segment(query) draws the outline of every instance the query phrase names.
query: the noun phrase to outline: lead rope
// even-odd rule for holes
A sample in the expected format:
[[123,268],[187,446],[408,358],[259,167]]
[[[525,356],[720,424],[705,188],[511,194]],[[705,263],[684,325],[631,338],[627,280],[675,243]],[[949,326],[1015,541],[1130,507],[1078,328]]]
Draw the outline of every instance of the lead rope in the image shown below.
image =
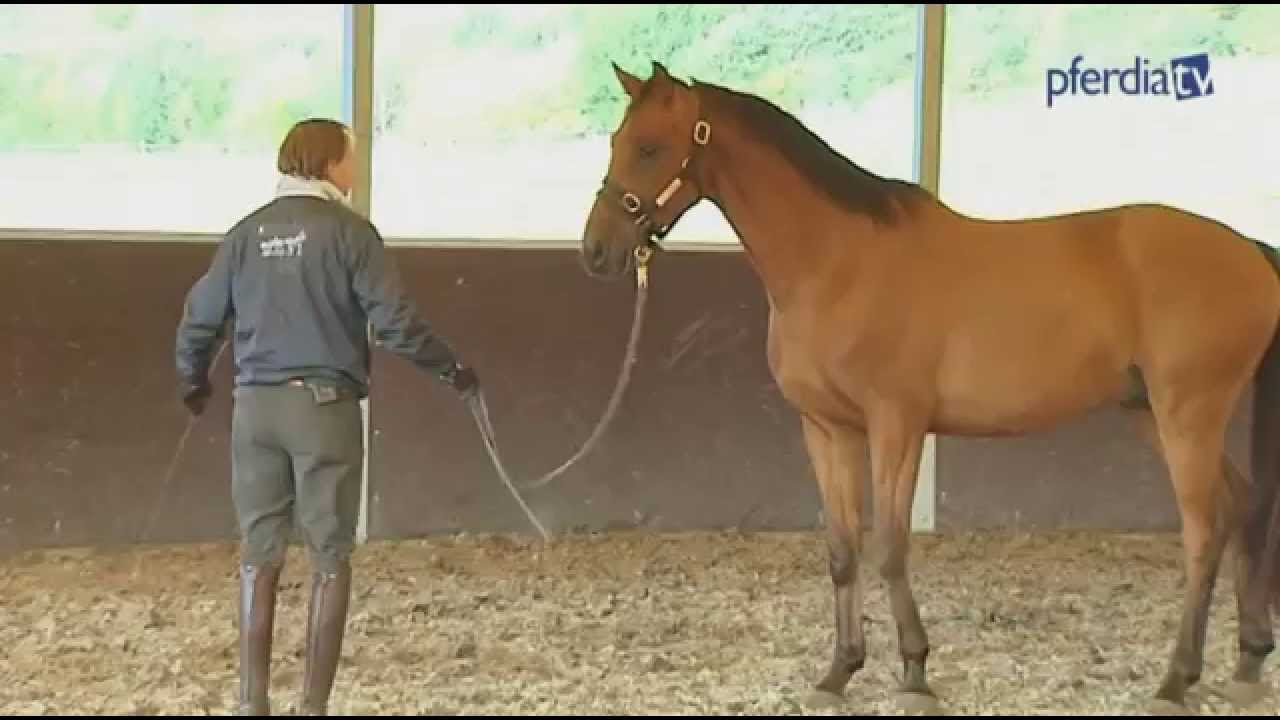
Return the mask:
[[[653,249],[647,245],[642,245],[635,250],[637,291],[632,328],[622,367],[612,396],[601,419],[588,439],[577,453],[559,467],[524,487],[529,490],[543,487],[583,457],[598,441],[616,413],[630,380],[642,327],[648,291],[648,264]],[[483,439],[491,460],[501,479],[530,522],[547,543],[550,539],[550,534],[531,510],[510,478],[499,456],[495,435],[482,389],[469,397],[468,403]]]
[[[648,263],[652,254],[652,248],[643,244],[635,250],[637,289],[633,323],[622,369],[612,397],[601,420],[582,448],[572,457],[559,467],[526,486],[525,489],[537,489],[543,487],[578,461],[595,445],[616,413],[630,379],[642,326],[648,291]],[[526,516],[545,542],[550,541],[550,534],[529,507],[510,478],[499,456],[494,431],[482,390],[468,398],[468,404],[479,428],[489,455],[501,479]],[[140,543],[148,539],[162,500],[166,495],[190,434],[198,420],[197,416],[190,416],[176,446],[161,484],[159,495],[141,525],[135,543]],[[224,342],[215,354],[209,369],[211,373],[229,343]],[[137,575],[141,561],[140,555],[133,573]]]

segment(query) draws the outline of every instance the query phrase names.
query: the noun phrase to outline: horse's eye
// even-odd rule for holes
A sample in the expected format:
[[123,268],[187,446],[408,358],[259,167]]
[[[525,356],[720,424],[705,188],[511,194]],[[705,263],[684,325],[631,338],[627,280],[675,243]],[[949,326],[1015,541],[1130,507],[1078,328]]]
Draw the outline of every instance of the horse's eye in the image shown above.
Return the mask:
[[656,156],[659,151],[659,147],[656,145],[642,145],[639,149],[639,154],[642,159],[650,159]]

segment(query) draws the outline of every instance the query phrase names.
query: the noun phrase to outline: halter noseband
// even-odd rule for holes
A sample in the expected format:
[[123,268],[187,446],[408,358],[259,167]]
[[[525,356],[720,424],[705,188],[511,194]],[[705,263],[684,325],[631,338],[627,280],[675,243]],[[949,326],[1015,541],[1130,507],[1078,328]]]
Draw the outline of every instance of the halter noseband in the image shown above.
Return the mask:
[[655,227],[653,217],[674,195],[684,184],[689,163],[700,147],[705,147],[711,139],[711,126],[706,120],[698,120],[693,127],[694,149],[683,161],[679,172],[656,197],[650,208],[634,193],[623,189],[606,176],[599,193],[609,191],[617,197],[623,210],[633,218],[633,224],[643,231],[649,241],[654,237],[661,240],[672,230],[670,225],[659,228]]

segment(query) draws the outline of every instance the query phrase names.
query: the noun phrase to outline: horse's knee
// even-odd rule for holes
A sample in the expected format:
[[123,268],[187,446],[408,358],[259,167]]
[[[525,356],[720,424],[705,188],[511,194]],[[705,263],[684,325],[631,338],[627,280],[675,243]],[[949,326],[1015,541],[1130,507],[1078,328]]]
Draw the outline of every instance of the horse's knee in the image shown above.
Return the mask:
[[829,544],[829,571],[833,583],[838,586],[846,586],[852,583],[857,571],[857,551],[850,542],[833,538]]

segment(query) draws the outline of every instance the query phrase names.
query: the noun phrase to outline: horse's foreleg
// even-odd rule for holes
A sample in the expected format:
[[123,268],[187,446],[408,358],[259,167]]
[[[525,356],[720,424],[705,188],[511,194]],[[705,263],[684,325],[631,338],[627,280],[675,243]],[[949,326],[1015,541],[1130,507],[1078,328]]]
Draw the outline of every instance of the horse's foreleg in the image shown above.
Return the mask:
[[929,651],[928,640],[908,578],[907,563],[910,537],[910,518],[924,436],[923,428],[896,413],[881,413],[871,425],[870,440],[875,497],[875,510],[877,537],[882,554],[879,573],[887,583],[891,607],[897,629],[903,665],[902,693],[933,698],[933,693],[926,680],[926,662]]
[[865,434],[855,430],[828,426],[805,416],[803,423],[805,440],[818,480],[826,518],[829,553],[829,568],[834,590],[836,640],[830,670],[816,688],[821,693],[840,696],[851,678],[864,664],[866,652],[862,618],[862,593],[859,578],[859,560],[861,553],[861,520],[863,481],[863,465],[866,461],[867,443]]

